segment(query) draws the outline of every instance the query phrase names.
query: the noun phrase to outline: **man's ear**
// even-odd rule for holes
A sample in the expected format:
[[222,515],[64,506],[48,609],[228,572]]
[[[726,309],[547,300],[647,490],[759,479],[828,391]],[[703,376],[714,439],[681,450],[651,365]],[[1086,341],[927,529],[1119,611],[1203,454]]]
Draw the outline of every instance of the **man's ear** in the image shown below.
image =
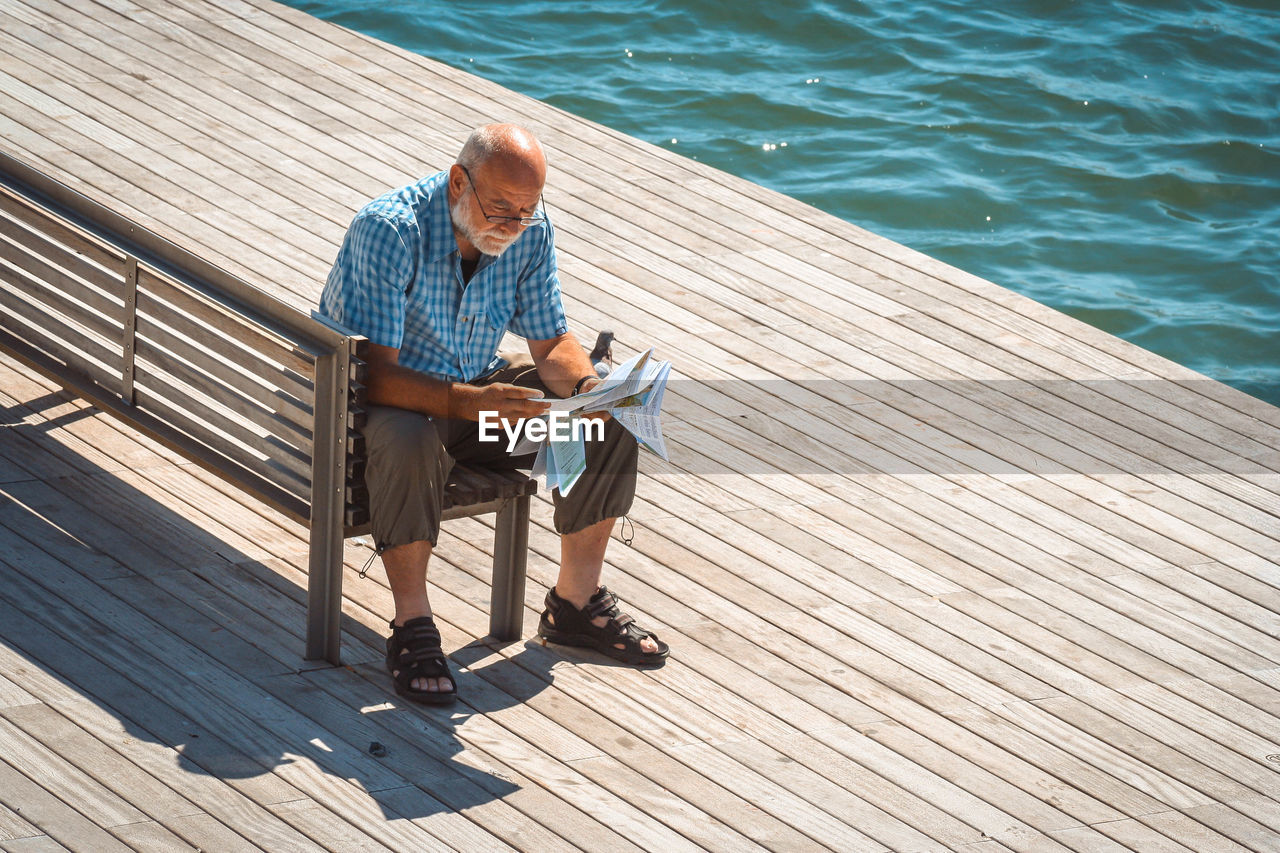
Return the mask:
[[460,165],[456,163],[450,166],[447,183],[449,191],[449,199],[450,203],[456,202],[458,198],[466,189],[467,178]]

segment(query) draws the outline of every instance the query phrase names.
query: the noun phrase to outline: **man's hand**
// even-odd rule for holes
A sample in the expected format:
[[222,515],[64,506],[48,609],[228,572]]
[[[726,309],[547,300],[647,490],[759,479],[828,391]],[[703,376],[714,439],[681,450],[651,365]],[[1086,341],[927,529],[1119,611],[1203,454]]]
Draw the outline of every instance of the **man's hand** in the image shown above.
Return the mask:
[[[584,412],[579,416],[585,420],[599,420],[606,423],[611,417],[606,411],[598,411],[596,412]],[[581,394],[586,393],[600,384],[603,380],[597,377],[586,379],[578,393]]]
[[471,420],[479,420],[481,412],[495,412],[500,419],[510,423],[544,414],[549,410],[550,404],[541,399],[541,391],[506,383],[494,383],[480,387],[471,386],[476,392],[472,401],[473,408],[469,415]]

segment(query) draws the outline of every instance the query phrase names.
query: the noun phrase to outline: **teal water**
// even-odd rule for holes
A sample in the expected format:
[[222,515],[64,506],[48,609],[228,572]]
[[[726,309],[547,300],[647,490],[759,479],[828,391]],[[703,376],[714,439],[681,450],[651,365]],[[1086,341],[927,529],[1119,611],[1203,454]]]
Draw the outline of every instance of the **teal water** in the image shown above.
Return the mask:
[[879,2],[648,0],[543,3],[530,0],[291,0],[298,9],[389,41],[803,200],[840,217],[1026,295],[1280,406],[1280,2],[1013,0],[998,6],[953,0]]

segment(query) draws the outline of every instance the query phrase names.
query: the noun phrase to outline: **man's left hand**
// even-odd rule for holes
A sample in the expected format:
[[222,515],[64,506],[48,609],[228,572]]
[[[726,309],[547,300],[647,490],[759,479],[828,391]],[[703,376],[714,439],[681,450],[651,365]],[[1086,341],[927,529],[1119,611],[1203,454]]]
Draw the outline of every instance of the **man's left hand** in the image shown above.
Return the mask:
[[[598,420],[606,423],[611,417],[606,411],[598,411],[596,412],[585,412],[580,415],[581,418],[588,420]],[[591,390],[600,384],[603,380],[597,377],[586,379],[578,393],[583,394]]]

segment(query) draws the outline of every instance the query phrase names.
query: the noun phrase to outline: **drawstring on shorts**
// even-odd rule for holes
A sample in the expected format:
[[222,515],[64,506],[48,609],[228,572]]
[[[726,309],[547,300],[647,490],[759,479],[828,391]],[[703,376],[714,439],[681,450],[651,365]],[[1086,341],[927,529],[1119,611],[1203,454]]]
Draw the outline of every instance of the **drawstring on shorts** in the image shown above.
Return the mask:
[[381,546],[375,546],[371,555],[360,571],[358,577],[362,579],[366,578],[367,574],[373,563],[383,552],[385,548]]

